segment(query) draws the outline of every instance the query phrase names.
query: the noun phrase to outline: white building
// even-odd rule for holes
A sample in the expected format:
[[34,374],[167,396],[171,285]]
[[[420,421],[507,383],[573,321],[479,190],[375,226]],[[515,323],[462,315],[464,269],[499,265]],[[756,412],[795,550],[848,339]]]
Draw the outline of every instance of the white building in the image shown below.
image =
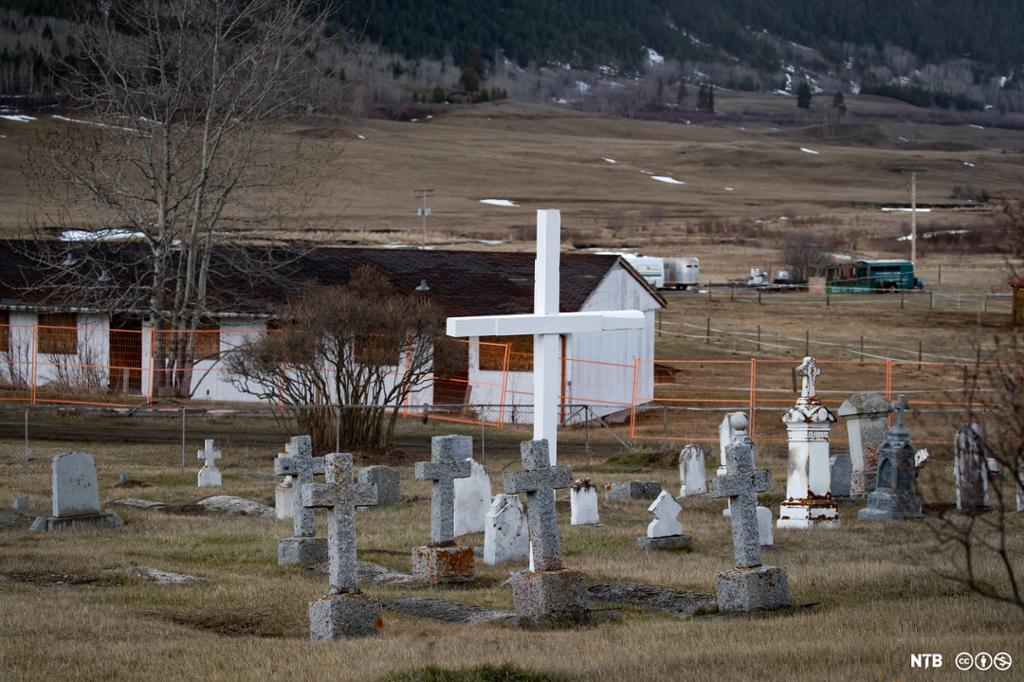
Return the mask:
[[[320,248],[302,254],[276,274],[278,282],[220,281],[214,318],[199,334],[198,359],[191,375],[193,401],[242,402],[255,400],[235,387],[221,365],[223,356],[267,329],[273,310],[307,285],[337,285],[347,282],[353,270],[362,265],[374,266],[400,291],[431,297],[447,316],[526,313],[533,308],[533,253]],[[137,315],[102,312],[98,306],[70,300],[57,300],[37,285],[23,249],[0,244],[0,397],[135,405],[151,398],[152,377],[162,371],[154,365],[151,351],[157,334]],[[566,312],[633,309],[644,311],[647,325],[641,330],[563,335],[563,420],[581,419],[580,405],[588,405],[591,417],[629,408],[636,396],[653,396],[655,312],[666,303],[623,259],[615,255],[565,254],[561,260],[561,311]],[[456,344],[457,352],[438,359],[432,382],[410,396],[407,405],[474,405],[487,420],[532,421],[532,337],[489,338]]]

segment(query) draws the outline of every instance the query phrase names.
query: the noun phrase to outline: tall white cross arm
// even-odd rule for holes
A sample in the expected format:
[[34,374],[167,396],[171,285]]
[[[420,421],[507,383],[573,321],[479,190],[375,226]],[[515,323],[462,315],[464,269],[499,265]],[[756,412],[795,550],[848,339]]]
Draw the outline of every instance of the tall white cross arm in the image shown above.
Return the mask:
[[537,256],[535,262],[534,308],[533,314],[524,314],[447,318],[447,335],[454,337],[480,337],[514,335],[534,335],[533,373],[534,395],[533,440],[548,440],[552,466],[557,462],[557,432],[562,370],[560,336],[564,334],[636,329],[645,328],[644,312],[636,310],[559,313],[560,278],[559,267],[560,239],[560,214],[558,210],[538,210],[537,215]]

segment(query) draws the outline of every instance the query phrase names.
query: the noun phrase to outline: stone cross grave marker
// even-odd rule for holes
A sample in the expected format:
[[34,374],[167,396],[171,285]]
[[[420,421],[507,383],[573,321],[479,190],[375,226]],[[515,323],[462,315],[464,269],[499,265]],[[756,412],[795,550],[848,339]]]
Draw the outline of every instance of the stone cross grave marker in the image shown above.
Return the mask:
[[513,601],[520,623],[524,625],[569,625],[589,621],[590,614],[586,575],[581,572],[563,568],[555,502],[555,490],[570,487],[573,481],[569,467],[552,466],[546,440],[521,442],[522,471],[504,474],[504,486],[507,494],[527,493],[527,511],[531,553],[530,570],[515,573],[511,579]]
[[477,337],[515,335],[534,335],[533,399],[534,403],[533,432],[535,440],[547,440],[552,464],[557,464],[557,432],[562,371],[560,337],[565,334],[635,329],[643,329],[646,323],[644,313],[638,310],[564,313],[559,313],[560,279],[560,213],[556,210],[539,210],[537,214],[537,254],[535,266],[534,313],[526,314],[447,318],[447,335],[454,337]]
[[277,476],[291,476],[293,480],[293,509],[292,513],[293,537],[280,540],[278,546],[278,565],[287,565],[324,559],[327,552],[327,542],[322,538],[316,538],[316,519],[314,509],[304,506],[301,491],[305,486],[314,483],[314,476],[325,474],[325,458],[313,456],[311,436],[305,435],[291,438],[286,447],[287,454],[277,456],[274,461],[274,471]]
[[355,508],[359,506],[372,506],[377,504],[377,489],[369,483],[353,483],[353,461],[351,453],[334,453],[327,455],[325,465],[325,483],[308,483],[301,486],[301,504],[306,509],[328,509],[328,573],[329,587],[327,596],[310,604],[309,609],[311,639],[333,639],[341,637],[374,635],[382,628],[380,603],[368,596],[359,594],[357,579],[355,520]]
[[466,478],[470,476],[471,470],[472,439],[467,436],[442,436],[432,438],[431,462],[416,462],[415,467],[415,479],[432,481],[431,506],[431,543],[435,545],[450,544],[454,539],[454,508],[455,504],[454,481],[459,478]]
[[220,470],[216,465],[216,460],[222,459],[222,453],[214,447],[214,439],[205,439],[204,446],[202,450],[197,451],[198,459],[205,461],[204,465],[198,473],[198,487],[219,487],[222,483],[222,478]]
[[318,508],[329,509],[328,524],[329,594],[337,594],[357,591],[356,547],[355,538],[355,508],[359,506],[373,506],[377,504],[377,491],[371,483],[352,483],[352,455],[348,453],[332,453],[326,457],[325,475],[326,483],[309,483],[302,486],[302,504],[305,509],[312,510]]
[[752,447],[741,442],[735,442],[727,448],[727,472],[712,479],[712,496],[717,498],[726,497],[730,498],[732,511],[732,531],[735,559],[737,568],[750,568],[761,565],[761,546],[759,540],[757,513],[757,493],[769,491],[771,484],[771,473],[767,470],[754,470]]
[[769,490],[771,486],[771,476],[769,470],[755,470],[753,443],[748,440],[736,439],[727,449],[727,473],[712,480],[711,493],[712,497],[729,497],[732,502],[732,531],[736,569],[716,574],[716,596],[719,608],[722,612],[775,608],[789,605],[790,599],[787,571],[774,567],[761,565],[762,554],[757,517],[757,493]]
[[415,479],[432,481],[431,506],[431,545],[414,548],[412,553],[413,575],[416,581],[435,584],[472,581],[474,577],[473,549],[454,544],[455,480],[470,477],[472,470],[472,439],[468,436],[449,435],[431,438],[431,461],[415,463]]
[[555,490],[571,487],[573,481],[569,467],[550,465],[546,444],[542,441],[528,441],[521,444],[521,454],[523,471],[504,474],[504,486],[507,494],[527,493],[527,510],[531,548],[531,571],[554,571],[562,568],[562,558],[555,502]]

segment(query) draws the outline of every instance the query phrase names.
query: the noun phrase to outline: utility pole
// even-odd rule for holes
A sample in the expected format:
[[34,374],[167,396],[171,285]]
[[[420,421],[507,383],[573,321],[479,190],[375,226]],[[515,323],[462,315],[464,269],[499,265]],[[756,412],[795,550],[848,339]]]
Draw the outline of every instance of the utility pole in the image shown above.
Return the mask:
[[916,171],[911,171],[911,220],[911,263],[916,267],[917,243],[917,194]]
[[434,196],[435,189],[414,189],[415,196],[422,200],[422,206],[417,209],[417,215],[421,216],[422,220],[422,246],[426,248],[427,242],[427,218],[431,215],[432,211],[427,205],[427,199]]

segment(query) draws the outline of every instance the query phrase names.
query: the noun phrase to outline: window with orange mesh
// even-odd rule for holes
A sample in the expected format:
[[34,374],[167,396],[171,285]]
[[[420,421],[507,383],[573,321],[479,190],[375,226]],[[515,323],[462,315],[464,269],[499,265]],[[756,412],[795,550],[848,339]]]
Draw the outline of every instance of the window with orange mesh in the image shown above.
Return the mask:
[[38,315],[38,353],[64,355],[75,355],[78,351],[78,340],[77,317],[74,313],[52,313]]
[[516,335],[514,336],[503,336],[487,337],[480,343],[480,370],[501,371],[505,369],[505,345],[510,346],[510,351],[508,367],[509,371],[533,371],[533,335]]
[[396,340],[389,336],[368,336],[354,339],[354,354],[355,362],[359,364],[388,366],[397,365],[399,361],[399,349]]
[[10,348],[9,315],[8,311],[0,311],[0,353],[8,352]]
[[203,324],[198,327],[196,332],[197,336],[195,347],[195,358],[197,361],[207,359],[213,359],[220,353],[220,327],[216,324]]

